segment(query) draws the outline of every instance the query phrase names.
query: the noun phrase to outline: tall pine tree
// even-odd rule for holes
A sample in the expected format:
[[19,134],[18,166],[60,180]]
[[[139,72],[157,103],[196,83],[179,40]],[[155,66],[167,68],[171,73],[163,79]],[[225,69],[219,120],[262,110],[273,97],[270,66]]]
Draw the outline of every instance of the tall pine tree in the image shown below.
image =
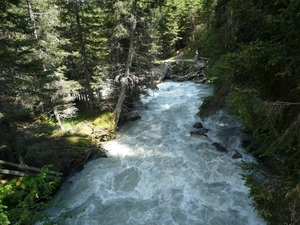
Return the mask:
[[94,109],[94,100],[95,92],[100,93],[98,89],[101,89],[102,78],[105,74],[106,65],[105,58],[107,54],[106,45],[107,40],[102,31],[102,25],[105,19],[104,15],[98,1],[80,1],[76,0],[68,1],[57,0],[57,4],[59,8],[60,16],[60,24],[58,27],[59,35],[63,40],[61,47],[66,53],[62,63],[65,67],[65,73],[68,79],[73,79],[79,82],[82,86],[81,94],[83,94],[87,102],[87,108]]
[[1,68],[0,79],[0,110],[5,112],[14,111],[21,112],[25,110],[32,113],[37,105],[39,104],[41,91],[44,87],[48,80],[50,72],[44,69],[42,61],[35,52],[37,45],[37,39],[35,38],[34,27],[30,18],[27,5],[24,1],[19,1],[5,0],[0,2],[0,14],[1,22],[0,37],[1,41],[0,54],[0,64]]

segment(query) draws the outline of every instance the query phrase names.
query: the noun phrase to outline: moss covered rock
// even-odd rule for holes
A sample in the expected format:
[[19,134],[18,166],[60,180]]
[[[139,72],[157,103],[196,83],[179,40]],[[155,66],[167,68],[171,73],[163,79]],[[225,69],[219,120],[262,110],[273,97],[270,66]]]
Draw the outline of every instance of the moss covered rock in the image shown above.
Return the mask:
[[107,113],[102,113],[99,117],[94,120],[92,124],[93,124],[93,128],[94,138],[98,140],[100,141],[98,142],[110,140],[115,138],[116,125],[115,121],[116,117],[114,113],[106,112]]
[[106,112],[100,114],[97,118],[92,121],[83,121],[67,131],[61,132],[63,131],[57,132],[51,135],[43,135],[36,139],[32,140],[30,147],[28,147],[24,157],[26,164],[33,166],[42,168],[45,165],[53,165],[52,170],[62,172],[66,175],[75,172],[80,171],[88,160],[98,156],[105,157],[105,151],[101,146],[101,142],[115,138],[115,131],[116,127],[115,122],[115,115],[112,113]]

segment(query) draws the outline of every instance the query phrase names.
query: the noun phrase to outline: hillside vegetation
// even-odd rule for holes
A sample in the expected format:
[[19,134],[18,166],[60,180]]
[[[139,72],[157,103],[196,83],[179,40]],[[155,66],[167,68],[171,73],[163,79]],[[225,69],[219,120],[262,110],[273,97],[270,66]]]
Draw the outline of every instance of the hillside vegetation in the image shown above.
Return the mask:
[[206,72],[215,86],[215,95],[206,99],[201,108],[200,114],[204,117],[220,108],[225,107],[233,114],[240,118],[246,131],[251,132],[255,139],[248,147],[249,151],[257,156],[259,164],[244,164],[245,169],[249,172],[244,177],[246,184],[251,189],[251,196],[254,200],[254,206],[270,224],[300,224],[300,218],[300,100],[300,50],[299,46],[300,40],[300,30],[296,28],[300,21],[299,11],[300,7],[300,1],[250,1],[220,0],[218,1],[205,1],[207,12],[211,12],[207,18],[207,28],[198,33],[203,53],[210,57],[210,67]]

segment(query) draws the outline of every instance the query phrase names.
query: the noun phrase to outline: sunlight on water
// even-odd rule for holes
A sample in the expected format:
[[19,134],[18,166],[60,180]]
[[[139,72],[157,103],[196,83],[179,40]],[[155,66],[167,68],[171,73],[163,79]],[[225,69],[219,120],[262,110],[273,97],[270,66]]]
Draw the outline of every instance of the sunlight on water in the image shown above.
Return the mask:
[[117,143],[113,143],[115,144],[113,145],[108,153],[108,156],[117,156],[121,157],[128,156],[136,156],[140,154],[140,152],[136,151],[135,151],[131,148],[129,146],[125,146],[121,144]]

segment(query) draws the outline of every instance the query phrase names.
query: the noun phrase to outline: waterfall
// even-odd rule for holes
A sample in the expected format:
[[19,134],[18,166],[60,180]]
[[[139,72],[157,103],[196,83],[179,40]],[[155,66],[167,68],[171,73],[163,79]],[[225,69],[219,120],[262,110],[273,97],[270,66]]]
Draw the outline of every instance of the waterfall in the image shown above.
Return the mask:
[[[189,82],[178,83],[167,81],[158,85],[158,89],[149,96],[142,99],[143,105],[137,111],[142,117],[141,119],[121,126],[117,134],[117,139],[107,142],[104,147],[108,150],[108,158],[102,158],[91,161],[86,164],[84,169],[64,182],[58,194],[66,203],[69,208],[55,207],[49,210],[50,216],[54,219],[65,212],[73,216],[65,220],[59,224],[94,225],[104,224],[109,225],[139,224],[176,225],[262,225],[266,223],[250,205],[252,201],[249,197],[249,190],[241,179],[241,159],[235,159],[231,157],[236,149],[244,156],[242,160],[250,162],[256,160],[241,147],[241,141],[247,138],[247,134],[242,132],[240,123],[230,116],[220,111],[203,121],[196,115],[204,97],[213,93],[210,85],[200,85]],[[197,122],[201,122],[205,128],[210,129],[206,136],[191,136],[189,132],[194,130],[193,125]],[[212,143],[221,143],[229,152],[218,152]]]

